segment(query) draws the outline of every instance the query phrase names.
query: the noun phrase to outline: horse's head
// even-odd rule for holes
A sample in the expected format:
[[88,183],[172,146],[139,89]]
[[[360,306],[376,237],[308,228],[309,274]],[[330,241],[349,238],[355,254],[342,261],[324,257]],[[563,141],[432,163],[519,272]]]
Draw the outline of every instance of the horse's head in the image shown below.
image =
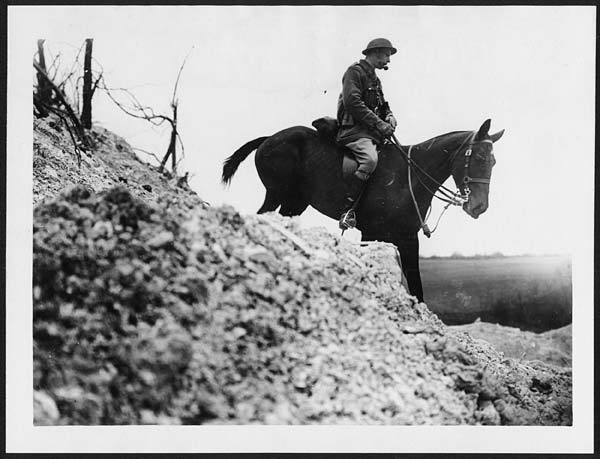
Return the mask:
[[488,134],[491,120],[487,119],[482,125],[477,133],[473,133],[469,138],[466,149],[461,148],[453,162],[452,171],[453,178],[463,197],[466,201],[463,205],[463,209],[467,214],[476,219],[487,210],[490,179],[492,169],[496,161],[493,152],[493,143],[502,137],[504,129],[492,135]]

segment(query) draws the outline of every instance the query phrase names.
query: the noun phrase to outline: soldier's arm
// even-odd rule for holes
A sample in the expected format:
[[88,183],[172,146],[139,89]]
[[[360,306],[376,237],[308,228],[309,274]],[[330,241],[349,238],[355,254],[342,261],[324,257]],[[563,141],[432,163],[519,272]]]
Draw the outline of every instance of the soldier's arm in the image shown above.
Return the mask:
[[388,102],[386,100],[385,105],[385,116],[386,118],[392,116],[393,116],[393,112],[392,112]]
[[362,98],[360,83],[360,72],[352,67],[348,69],[343,78],[343,87],[342,94],[345,108],[352,116],[356,121],[374,129],[381,130],[383,121],[371,110],[368,108]]

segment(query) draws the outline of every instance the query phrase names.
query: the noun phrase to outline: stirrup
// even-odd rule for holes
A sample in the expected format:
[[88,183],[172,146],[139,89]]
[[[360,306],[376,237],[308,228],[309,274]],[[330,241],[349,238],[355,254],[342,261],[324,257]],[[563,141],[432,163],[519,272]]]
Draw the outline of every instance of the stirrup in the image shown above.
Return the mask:
[[356,219],[356,215],[353,208],[343,213],[340,219],[339,224],[339,228],[345,231],[352,228],[355,228],[357,223]]

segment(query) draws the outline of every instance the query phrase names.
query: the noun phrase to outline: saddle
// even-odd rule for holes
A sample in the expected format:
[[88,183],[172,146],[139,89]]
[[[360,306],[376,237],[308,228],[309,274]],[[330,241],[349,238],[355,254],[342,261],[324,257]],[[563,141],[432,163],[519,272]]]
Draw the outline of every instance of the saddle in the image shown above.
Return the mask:
[[351,150],[344,146],[337,143],[336,138],[339,127],[338,121],[334,118],[327,116],[314,120],[311,124],[317,131],[320,136],[328,140],[333,142],[338,146],[338,150],[343,151],[342,174],[344,181],[358,169],[358,162],[355,160]]

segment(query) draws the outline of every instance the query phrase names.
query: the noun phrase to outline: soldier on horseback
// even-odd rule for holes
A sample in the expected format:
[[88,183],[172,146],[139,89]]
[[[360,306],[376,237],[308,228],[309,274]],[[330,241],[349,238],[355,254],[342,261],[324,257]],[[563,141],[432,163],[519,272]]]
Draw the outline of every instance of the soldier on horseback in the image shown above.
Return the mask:
[[379,78],[375,75],[375,69],[386,69],[391,57],[397,51],[386,38],[378,38],[369,42],[367,46],[362,52],[365,58],[347,68],[342,80],[343,88],[338,100],[337,118],[339,127],[336,141],[350,149],[358,162],[358,169],[346,181],[346,201],[344,210],[339,222],[339,227],[344,230],[356,227],[356,216],[354,210],[356,203],[363,191],[368,179],[376,167],[378,159],[378,149],[385,139],[393,134],[397,124],[388,104],[384,98]]

